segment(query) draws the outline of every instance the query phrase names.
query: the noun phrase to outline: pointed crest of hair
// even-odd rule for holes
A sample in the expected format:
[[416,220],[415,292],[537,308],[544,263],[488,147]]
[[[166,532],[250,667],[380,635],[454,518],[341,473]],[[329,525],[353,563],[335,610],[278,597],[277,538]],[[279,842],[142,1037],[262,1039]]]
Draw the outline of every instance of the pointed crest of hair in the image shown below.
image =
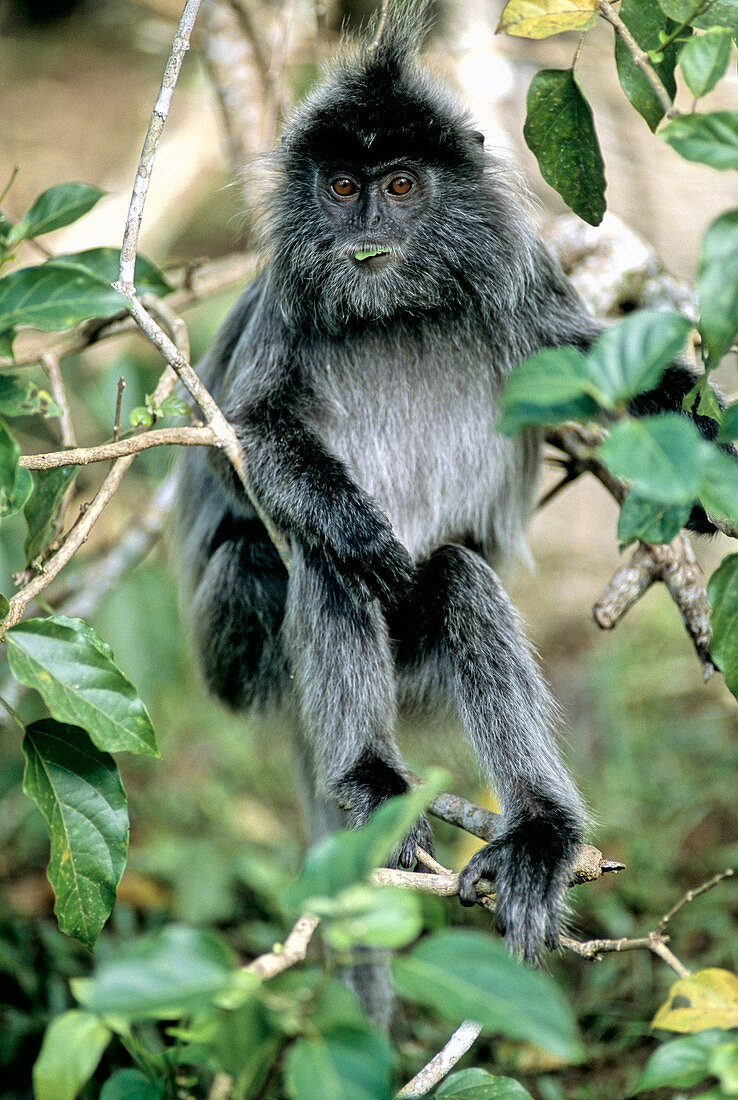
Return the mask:
[[465,114],[417,61],[429,23],[428,0],[393,0],[381,14],[369,43],[357,48],[348,47],[333,67],[328,77],[296,114],[284,140],[283,162],[291,179],[309,162],[336,162],[342,166],[389,163],[394,160],[416,159],[423,163],[459,164],[469,158],[469,124]]

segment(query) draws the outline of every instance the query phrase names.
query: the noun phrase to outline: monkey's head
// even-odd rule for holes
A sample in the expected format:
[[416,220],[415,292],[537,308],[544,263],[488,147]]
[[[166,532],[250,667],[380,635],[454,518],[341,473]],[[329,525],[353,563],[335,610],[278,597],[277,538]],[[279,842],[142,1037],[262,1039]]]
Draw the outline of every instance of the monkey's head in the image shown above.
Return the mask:
[[[387,31],[379,45],[339,64],[323,86],[303,106],[286,131],[277,154],[277,182],[272,195],[268,245],[286,316],[335,332],[352,322],[457,309],[479,290],[481,269],[489,268],[491,256],[505,271],[509,264],[520,269],[521,213],[484,151],[482,135],[473,130],[463,111],[421,70],[413,55],[411,33],[419,30],[405,23]],[[498,308],[510,308],[510,278],[501,279]],[[510,224],[517,224],[514,244]]]

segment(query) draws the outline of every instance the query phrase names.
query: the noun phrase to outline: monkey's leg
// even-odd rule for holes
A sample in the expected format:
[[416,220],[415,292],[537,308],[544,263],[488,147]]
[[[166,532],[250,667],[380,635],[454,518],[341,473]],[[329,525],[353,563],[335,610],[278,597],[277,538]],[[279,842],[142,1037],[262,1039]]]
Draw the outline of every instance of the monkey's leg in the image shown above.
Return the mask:
[[[355,825],[363,825],[373,810],[386,799],[409,789],[400,772],[400,757],[393,738],[395,715],[395,672],[385,620],[376,601],[364,602],[353,596],[321,552],[294,544],[282,642],[291,672],[302,725],[308,738],[317,789],[348,809]],[[430,828],[423,817],[393,855],[392,865],[407,867],[414,865],[416,844],[431,844]]]
[[430,660],[443,692],[449,697],[478,756],[498,793],[502,810],[500,834],[473,856],[460,875],[460,897],[464,904],[474,904],[476,882],[483,876],[495,880],[498,922],[511,949],[529,959],[537,959],[544,944],[552,946],[557,942],[572,861],[582,840],[584,813],[578,794],[558,756],[551,733],[553,705],[523,637],[515,613],[494,572],[473,551],[449,545],[436,552],[422,570],[410,599],[414,609],[412,619],[400,609],[396,621],[413,622],[410,632],[399,631],[398,661],[409,667]]
[[244,709],[277,701],[284,689],[286,673],[279,642],[279,629],[283,617],[287,585],[287,574],[281,561],[258,521],[238,518],[226,512],[217,523],[217,516],[193,567],[197,577],[192,596],[191,623],[205,678],[211,690],[229,705]]

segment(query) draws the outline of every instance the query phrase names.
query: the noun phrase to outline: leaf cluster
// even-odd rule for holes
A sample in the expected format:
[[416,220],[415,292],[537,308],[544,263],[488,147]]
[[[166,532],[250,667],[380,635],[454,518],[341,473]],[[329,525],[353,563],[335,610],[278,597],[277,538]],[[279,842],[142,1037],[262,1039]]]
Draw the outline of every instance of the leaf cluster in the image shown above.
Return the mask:
[[[600,15],[615,26],[614,58],[622,91],[648,126],[685,158],[722,170],[738,169],[738,111],[697,112],[696,105],[726,75],[738,26],[738,9],[731,0],[621,0],[617,14],[608,3],[603,6],[596,0],[507,0],[497,31],[536,40],[568,31],[581,31],[582,42]],[[536,157],[543,177],[575,212],[590,224],[599,225],[606,209],[605,167],[591,109],[575,75],[579,49],[569,69],[539,71],[529,87],[524,137]],[[677,70],[695,100],[690,113],[680,114],[673,106],[677,90]]]

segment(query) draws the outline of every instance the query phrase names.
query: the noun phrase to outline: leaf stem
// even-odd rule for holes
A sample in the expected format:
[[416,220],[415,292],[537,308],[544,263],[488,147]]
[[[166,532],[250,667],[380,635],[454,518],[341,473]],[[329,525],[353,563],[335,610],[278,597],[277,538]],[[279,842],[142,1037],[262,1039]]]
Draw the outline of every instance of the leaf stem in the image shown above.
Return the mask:
[[19,715],[6,699],[0,695],[0,704],[7,712],[12,719],[17,725],[24,735],[26,731],[26,727]]
[[641,71],[651,87],[667,118],[671,118],[678,113],[675,109],[671,98],[655,70],[650,63],[648,53],[642,49],[628,28],[608,0],[599,0],[599,10],[602,17],[613,26],[615,32],[622,40],[631,55],[633,62]]

